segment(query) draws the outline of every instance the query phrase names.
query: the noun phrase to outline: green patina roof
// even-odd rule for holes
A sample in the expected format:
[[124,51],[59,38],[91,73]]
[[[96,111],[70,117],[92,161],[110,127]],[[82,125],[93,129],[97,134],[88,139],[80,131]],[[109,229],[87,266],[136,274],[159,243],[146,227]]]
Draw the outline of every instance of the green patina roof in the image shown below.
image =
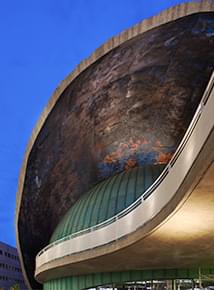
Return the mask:
[[159,176],[165,165],[159,165],[148,165],[141,167],[134,168],[111,177],[93,187],[88,193],[84,195],[69,209],[56,228],[51,238],[50,242],[52,242],[69,235],[102,222],[112,217],[127,207],[137,199],[155,180]]

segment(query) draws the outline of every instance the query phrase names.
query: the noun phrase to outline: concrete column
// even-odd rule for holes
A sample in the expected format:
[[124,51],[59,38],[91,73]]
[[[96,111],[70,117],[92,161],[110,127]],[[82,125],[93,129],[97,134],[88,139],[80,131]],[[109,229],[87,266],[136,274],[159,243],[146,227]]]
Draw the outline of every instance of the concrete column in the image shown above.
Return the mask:
[[173,290],[173,280],[167,280],[166,283],[166,290]]

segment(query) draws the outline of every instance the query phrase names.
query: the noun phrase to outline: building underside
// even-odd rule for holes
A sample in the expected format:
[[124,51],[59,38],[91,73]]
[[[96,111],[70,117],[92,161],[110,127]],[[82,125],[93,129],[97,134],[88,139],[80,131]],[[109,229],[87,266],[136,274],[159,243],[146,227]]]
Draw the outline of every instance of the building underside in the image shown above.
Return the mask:
[[103,285],[121,288],[124,283],[156,280],[189,279],[214,276],[214,170],[213,166],[214,146],[213,119],[214,101],[213,78],[214,62],[214,2],[209,0],[179,5],[137,25],[109,41],[76,69],[57,89],[41,117],[31,137],[20,174],[16,213],[17,243],[22,266],[29,289],[42,289],[41,282],[46,290],[87,289]]

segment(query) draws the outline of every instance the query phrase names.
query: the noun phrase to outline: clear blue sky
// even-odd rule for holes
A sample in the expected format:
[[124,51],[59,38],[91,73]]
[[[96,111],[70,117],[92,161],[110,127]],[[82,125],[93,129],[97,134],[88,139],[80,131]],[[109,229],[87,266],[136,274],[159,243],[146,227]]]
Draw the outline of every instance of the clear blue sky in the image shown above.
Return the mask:
[[19,0],[1,1],[0,17],[0,133],[0,240],[15,246],[15,199],[19,172],[26,145],[37,120],[52,93],[61,80],[65,78],[75,67],[79,62],[89,56],[94,50],[111,37],[142,20],[151,16],[168,7],[187,1],[175,0]]

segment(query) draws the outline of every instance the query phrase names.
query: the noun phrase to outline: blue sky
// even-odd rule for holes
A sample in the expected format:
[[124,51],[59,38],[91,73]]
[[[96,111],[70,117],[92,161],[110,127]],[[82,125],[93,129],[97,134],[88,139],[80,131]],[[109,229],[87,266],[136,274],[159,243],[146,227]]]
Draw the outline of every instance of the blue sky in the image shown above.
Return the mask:
[[151,16],[168,7],[187,1],[175,0],[19,0],[1,1],[0,14],[0,128],[1,133],[0,138],[0,240],[15,246],[15,204],[18,176],[25,149],[33,128],[49,98],[56,87],[75,67],[79,62],[89,56],[94,50],[111,37],[142,20]]

